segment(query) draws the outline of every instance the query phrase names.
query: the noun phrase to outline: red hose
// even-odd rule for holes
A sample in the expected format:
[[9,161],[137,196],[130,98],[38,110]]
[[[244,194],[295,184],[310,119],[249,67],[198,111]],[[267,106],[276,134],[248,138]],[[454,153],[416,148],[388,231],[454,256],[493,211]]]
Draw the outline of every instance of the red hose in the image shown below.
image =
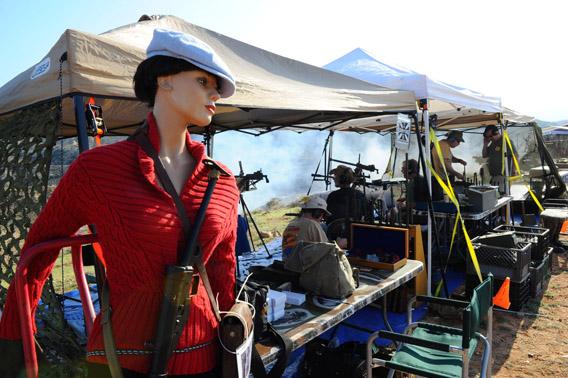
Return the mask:
[[15,285],[16,295],[18,299],[18,307],[23,348],[25,360],[26,374],[28,378],[37,378],[38,374],[38,369],[37,358],[34,339],[33,326],[30,302],[28,295],[28,284],[26,278],[28,267],[38,255],[48,250],[61,249],[68,246],[75,247],[85,244],[91,244],[97,241],[96,235],[80,235],[67,238],[57,239],[36,244],[22,251],[22,256],[19,261],[15,275]]

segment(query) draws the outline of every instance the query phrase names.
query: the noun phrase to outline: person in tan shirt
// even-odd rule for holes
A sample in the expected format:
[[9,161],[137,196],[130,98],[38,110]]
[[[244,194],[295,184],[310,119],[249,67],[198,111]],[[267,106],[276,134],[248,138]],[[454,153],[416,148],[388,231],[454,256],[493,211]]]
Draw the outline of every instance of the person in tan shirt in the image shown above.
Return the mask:
[[[457,178],[463,180],[464,176],[453,168],[453,163],[458,163],[464,166],[468,163],[467,162],[454,156],[451,150],[460,145],[460,143],[464,142],[462,131],[453,130],[448,133],[446,138],[439,142],[444,165],[451,182],[452,182]],[[443,166],[435,149],[432,153],[433,168],[440,177],[445,178]]]
[[328,238],[321,225],[325,217],[331,215],[327,208],[326,201],[319,197],[312,196],[302,207],[300,215],[289,223],[283,233],[282,242],[283,259],[285,260],[295,247],[299,241],[318,242],[328,242]]

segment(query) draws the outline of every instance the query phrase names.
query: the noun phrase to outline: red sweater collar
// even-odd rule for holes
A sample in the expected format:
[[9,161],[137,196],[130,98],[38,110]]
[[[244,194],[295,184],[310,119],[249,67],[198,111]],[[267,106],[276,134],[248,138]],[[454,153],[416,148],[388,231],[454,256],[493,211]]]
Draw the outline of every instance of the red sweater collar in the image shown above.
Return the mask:
[[[186,131],[186,147],[194,159],[196,163],[194,171],[190,176],[189,181],[197,173],[201,170],[203,166],[202,162],[205,157],[205,147],[202,143],[193,141],[191,138],[189,131]],[[152,185],[159,186],[155,174],[154,163],[151,157],[147,156],[145,152],[139,146],[138,151],[138,156],[141,172]],[[155,118],[152,112],[149,112],[147,116],[147,121],[148,127],[147,131],[149,140],[155,150],[159,153],[160,149],[160,137],[159,132]]]

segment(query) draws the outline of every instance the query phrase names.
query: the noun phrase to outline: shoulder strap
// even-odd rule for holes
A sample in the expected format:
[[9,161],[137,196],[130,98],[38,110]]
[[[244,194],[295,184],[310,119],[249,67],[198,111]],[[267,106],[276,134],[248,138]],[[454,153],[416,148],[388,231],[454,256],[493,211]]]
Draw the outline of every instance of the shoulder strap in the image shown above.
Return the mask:
[[109,301],[109,293],[108,284],[105,279],[102,290],[100,299],[101,309],[101,320],[103,335],[103,341],[107,362],[112,378],[122,378],[123,376],[121,368],[119,363],[110,319],[111,315],[111,311]]
[[184,206],[171,181],[156,151],[151,144],[144,129],[132,137],[140,146],[148,156],[152,158],[158,178],[164,189],[172,198],[176,206],[177,211],[181,221],[184,233],[184,238],[188,238],[187,237],[191,228],[191,224],[186,214]]
[[[147,155],[153,159],[157,176],[164,189],[172,198],[176,207],[179,216],[181,220],[184,233],[184,246],[188,242],[189,233],[191,229],[191,224],[182,201],[175,189],[156,151],[151,144],[145,130],[143,129],[132,137],[137,142]],[[222,320],[221,319],[218,307],[208,277],[205,267],[201,258],[201,253],[197,252],[195,256],[195,265],[202,280],[210,301],[213,310],[218,321]],[[179,250],[181,252],[186,248],[185,247]]]

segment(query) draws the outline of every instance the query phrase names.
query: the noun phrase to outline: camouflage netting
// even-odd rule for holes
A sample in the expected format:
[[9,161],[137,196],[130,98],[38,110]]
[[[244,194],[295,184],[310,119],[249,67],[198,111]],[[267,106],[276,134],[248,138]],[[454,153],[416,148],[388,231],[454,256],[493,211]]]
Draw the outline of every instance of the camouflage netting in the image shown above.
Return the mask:
[[[0,277],[0,306],[3,307],[6,299],[7,289],[13,277],[23,244],[29,228],[46,201],[50,165],[53,147],[56,143],[59,124],[58,102],[54,101],[18,111],[0,118]],[[70,329],[64,321],[60,301],[53,288],[51,276],[43,289],[42,300],[43,304],[38,307],[38,339],[50,361],[77,357],[81,350]]]

